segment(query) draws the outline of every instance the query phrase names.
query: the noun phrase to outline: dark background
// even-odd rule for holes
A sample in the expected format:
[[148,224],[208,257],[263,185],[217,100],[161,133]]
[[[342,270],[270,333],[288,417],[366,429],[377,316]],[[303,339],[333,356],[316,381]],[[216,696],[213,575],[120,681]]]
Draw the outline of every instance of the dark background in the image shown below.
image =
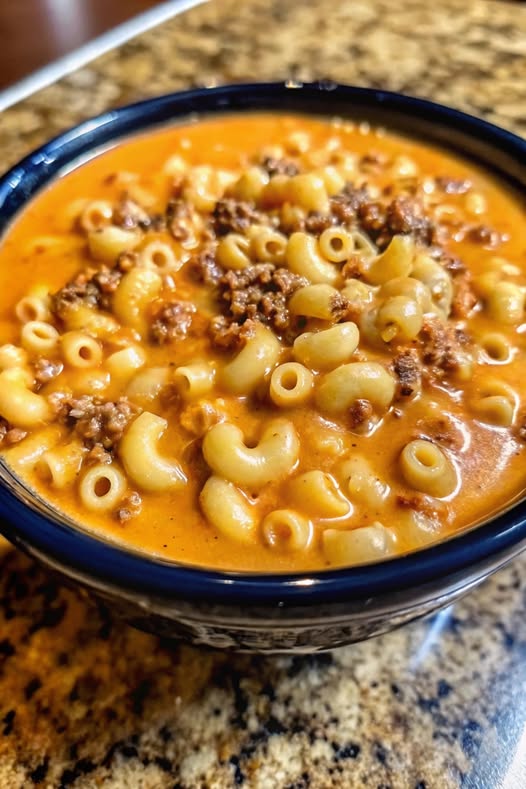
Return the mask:
[[0,0],[0,90],[8,86],[46,64],[75,49],[84,43],[126,20],[159,4],[159,0]]

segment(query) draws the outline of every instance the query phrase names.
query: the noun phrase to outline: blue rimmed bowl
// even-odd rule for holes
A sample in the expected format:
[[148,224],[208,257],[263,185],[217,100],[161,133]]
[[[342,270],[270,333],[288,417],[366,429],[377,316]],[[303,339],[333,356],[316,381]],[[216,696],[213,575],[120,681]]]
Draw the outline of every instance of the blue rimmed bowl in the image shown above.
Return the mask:
[[[0,461],[0,531],[16,545],[68,579],[95,593],[134,625],[170,637],[181,637],[208,646],[263,652],[307,652],[331,648],[376,635],[450,604],[526,548],[526,501],[522,501],[492,520],[433,546],[400,557],[349,569],[276,575],[215,571],[169,563],[109,542],[83,530],[34,495]],[[325,83],[275,83],[231,86],[176,93],[114,110],[83,123],[49,142],[11,169],[0,181],[0,231],[4,230],[40,189],[94,151],[124,137],[193,114],[273,110],[349,117],[378,124],[451,149],[493,172],[521,192],[526,194],[526,142],[513,134],[474,117],[434,103],[393,93]]]

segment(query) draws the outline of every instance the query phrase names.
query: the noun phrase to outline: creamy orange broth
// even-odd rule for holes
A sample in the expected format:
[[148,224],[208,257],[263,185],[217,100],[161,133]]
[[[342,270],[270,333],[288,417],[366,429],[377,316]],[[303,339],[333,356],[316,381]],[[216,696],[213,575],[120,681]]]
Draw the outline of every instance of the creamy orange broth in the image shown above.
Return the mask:
[[[79,499],[79,482],[91,465],[85,453],[72,482],[61,489],[51,486],[33,465],[12,465],[41,496],[94,532],[146,552],[185,563],[243,570],[278,571],[328,567],[350,561],[347,553],[341,561],[323,550],[322,534],[326,529],[347,531],[379,522],[390,531],[388,554],[406,552],[478,522],[522,494],[525,486],[522,411],[526,397],[523,371],[526,359],[523,316],[508,323],[496,323],[488,282],[508,281],[526,287],[525,209],[516,195],[475,167],[443,151],[379,130],[322,119],[264,114],[214,118],[161,130],[126,141],[59,179],[33,201],[4,237],[0,249],[0,343],[21,345],[21,322],[15,318],[15,306],[35,285],[55,294],[84,267],[101,267],[90,253],[86,234],[78,225],[87,201],[104,200],[116,205],[126,189],[148,215],[163,214],[174,193],[185,199],[196,165],[229,171],[231,184],[208,186],[218,200],[223,189],[236,196],[236,179],[271,146],[282,146],[285,160],[297,163],[303,173],[332,165],[348,182],[376,187],[385,203],[393,198],[381,190],[394,183],[394,195],[418,185],[418,199],[427,200],[426,214],[447,224],[449,231],[440,246],[463,263],[474,277],[468,286],[474,301],[465,315],[443,319],[469,335],[467,371],[425,370],[432,365],[419,364],[424,376],[421,390],[402,397],[391,362],[401,348],[423,350],[421,334],[409,340],[371,341],[359,327],[363,315],[355,310],[336,319],[358,323],[361,341],[346,362],[378,361],[395,381],[398,391],[386,409],[375,409],[362,424],[349,419],[349,413],[324,413],[316,398],[327,371],[313,370],[314,389],[303,405],[282,409],[269,399],[269,369],[252,395],[234,394],[222,385],[220,371],[241,348],[223,351],[211,345],[207,323],[222,309],[213,290],[195,279],[191,262],[207,243],[214,254],[215,242],[200,235],[210,216],[210,210],[197,211],[202,226],[189,250],[164,227],[140,231],[139,252],[150,240],[165,240],[183,266],[165,279],[159,299],[191,301],[199,307],[188,336],[157,345],[147,333],[124,327],[97,337],[103,356],[96,370],[103,370],[107,356],[131,343],[145,350],[146,366],[168,367],[165,392],[140,408],[164,417],[169,423],[157,449],[164,458],[178,460],[188,482],[176,490],[150,493],[126,475],[126,496],[134,490],[141,499],[133,518],[118,520],[116,508],[102,514],[88,510]],[[195,401],[198,411],[204,401],[219,409],[219,418],[240,427],[249,448],[257,445],[268,419],[286,419],[293,427],[299,443],[299,457],[288,472],[254,491],[235,484],[254,522],[244,541],[227,536],[203,517],[198,498],[210,471],[201,451],[202,437],[181,424],[181,414],[189,407],[171,383],[174,368],[196,360],[214,361],[219,371],[213,390]],[[414,490],[401,470],[400,457],[407,442],[419,438],[438,446],[455,474],[454,489],[441,497]],[[325,472],[333,494],[354,512],[335,517],[320,517],[302,509],[302,501],[291,495],[291,480],[310,469]],[[60,343],[45,358],[63,365],[60,374],[40,387],[32,379],[38,354],[29,351],[24,367],[30,371],[30,388],[47,399],[53,393],[93,393],[85,373],[64,362]],[[378,506],[371,507],[347,489],[338,472],[346,458],[363,455],[388,491]],[[299,550],[287,545],[288,527],[278,528],[278,548],[266,544],[261,524],[267,514],[278,509],[292,509],[311,530],[309,545]],[[476,409],[489,377],[509,384],[513,402],[511,424],[495,425]],[[497,332],[509,343],[509,361],[495,362],[479,346],[487,334]],[[4,419],[4,455],[8,462],[42,426],[23,428],[29,435],[11,448],[8,441],[18,439],[15,420]],[[471,181],[471,188],[465,194],[449,194],[432,180],[437,177]],[[103,401],[116,401],[129,384],[106,379],[99,395]],[[293,202],[285,185],[271,212],[279,219]],[[333,322],[306,317],[301,331],[322,331]],[[60,427],[60,446],[75,435],[71,419]],[[488,225],[501,237],[474,239],[478,225]],[[283,339],[279,362],[293,360],[290,338]],[[106,459],[122,470],[118,443]],[[48,321],[62,333],[69,328],[56,313]],[[339,263],[335,288],[341,291],[346,286]],[[427,247],[418,241],[410,255],[427,254]],[[145,326],[151,327],[153,307],[145,307]],[[356,274],[366,284],[368,261]],[[181,157],[167,174],[166,164],[175,154]],[[354,169],[342,152],[356,155]],[[378,151],[387,161],[364,157]]]

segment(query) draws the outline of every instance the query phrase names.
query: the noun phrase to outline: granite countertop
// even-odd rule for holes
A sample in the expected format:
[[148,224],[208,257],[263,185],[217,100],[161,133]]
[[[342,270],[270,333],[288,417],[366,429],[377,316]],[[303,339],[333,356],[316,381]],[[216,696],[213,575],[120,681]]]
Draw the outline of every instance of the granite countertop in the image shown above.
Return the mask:
[[[526,558],[518,559],[453,608],[381,638],[319,656],[286,658],[235,656],[168,644],[123,625],[18,553],[8,550],[0,560],[0,789],[29,787],[221,789],[240,785],[260,789],[352,787],[380,789],[525,789],[526,781],[524,746],[526,735]],[[182,87],[239,80],[322,77],[425,95],[481,115],[526,134],[526,4],[496,0],[318,0],[211,0],[90,64],[0,115],[0,144],[3,168],[59,130],[108,107]]]

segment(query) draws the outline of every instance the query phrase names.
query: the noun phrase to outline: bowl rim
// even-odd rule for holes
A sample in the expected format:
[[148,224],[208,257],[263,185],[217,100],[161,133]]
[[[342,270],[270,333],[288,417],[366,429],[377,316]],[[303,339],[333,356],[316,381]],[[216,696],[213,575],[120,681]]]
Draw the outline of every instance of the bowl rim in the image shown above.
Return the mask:
[[[408,589],[469,571],[481,563],[518,552],[526,541],[526,499],[481,524],[414,552],[375,563],[345,568],[287,573],[239,572],[184,565],[139,552],[51,518],[24,504],[24,497],[17,495],[0,479],[0,530],[19,547],[56,565],[66,574],[87,578],[97,584],[161,598],[206,600],[221,603],[310,605],[314,602],[359,600]],[[517,175],[522,161],[526,161],[526,140],[478,117],[428,100],[389,91],[343,85],[328,81],[305,83],[291,81],[247,83],[200,88],[166,94],[104,112],[56,136],[25,157],[0,178],[0,235],[36,193],[67,167],[104,146],[150,128],[198,113],[204,115],[233,111],[281,110],[332,115],[335,101],[344,102],[351,114],[367,120],[368,112],[378,112],[402,119],[417,119],[442,131],[442,138],[459,133],[474,144],[485,169],[496,169],[495,161],[486,159],[489,151],[500,155],[508,182],[517,177],[524,190],[526,179]]]

